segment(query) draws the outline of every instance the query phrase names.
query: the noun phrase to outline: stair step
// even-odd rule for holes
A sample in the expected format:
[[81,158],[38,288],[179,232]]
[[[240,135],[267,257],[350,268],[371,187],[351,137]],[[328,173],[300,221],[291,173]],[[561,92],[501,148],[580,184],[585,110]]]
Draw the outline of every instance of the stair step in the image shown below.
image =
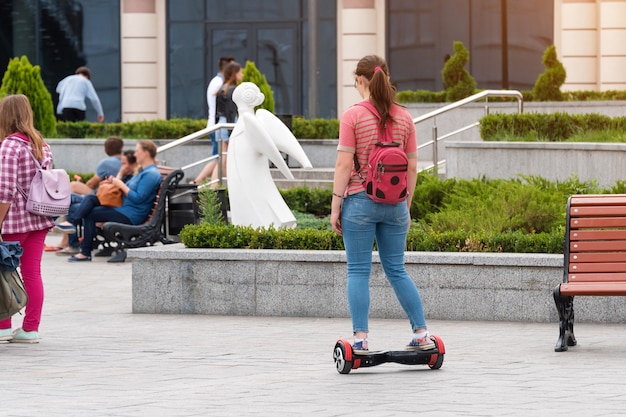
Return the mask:
[[[322,168],[312,169],[294,168],[290,168],[291,173],[293,174],[294,178],[299,179],[331,180],[332,181],[334,174],[334,168]],[[270,169],[273,179],[285,179],[282,173],[276,168]]]

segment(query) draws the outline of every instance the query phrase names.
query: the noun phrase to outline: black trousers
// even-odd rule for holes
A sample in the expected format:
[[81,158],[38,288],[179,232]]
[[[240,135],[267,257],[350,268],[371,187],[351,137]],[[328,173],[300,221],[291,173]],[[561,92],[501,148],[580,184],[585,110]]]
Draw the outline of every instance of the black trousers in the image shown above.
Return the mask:
[[81,110],[73,108],[63,108],[62,110],[62,114],[60,120],[70,122],[74,122],[81,121],[85,120],[86,116],[86,111]]

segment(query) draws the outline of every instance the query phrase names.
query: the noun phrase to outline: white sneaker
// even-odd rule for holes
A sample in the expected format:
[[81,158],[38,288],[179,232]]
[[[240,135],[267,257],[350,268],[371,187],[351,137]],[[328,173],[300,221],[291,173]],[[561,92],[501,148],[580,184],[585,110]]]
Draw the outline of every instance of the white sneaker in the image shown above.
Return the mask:
[[8,328],[10,329],[0,329],[0,341],[9,341],[13,339],[13,334],[12,329]]

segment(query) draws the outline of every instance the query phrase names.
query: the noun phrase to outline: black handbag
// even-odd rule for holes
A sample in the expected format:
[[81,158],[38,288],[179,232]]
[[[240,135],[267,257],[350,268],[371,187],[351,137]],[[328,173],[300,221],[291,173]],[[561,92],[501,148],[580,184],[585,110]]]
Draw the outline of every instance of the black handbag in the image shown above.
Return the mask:
[[12,316],[24,308],[28,301],[28,297],[26,293],[22,279],[17,269],[22,252],[23,251],[18,242],[2,242],[0,238],[0,253],[2,256],[0,262],[0,320],[6,319]]

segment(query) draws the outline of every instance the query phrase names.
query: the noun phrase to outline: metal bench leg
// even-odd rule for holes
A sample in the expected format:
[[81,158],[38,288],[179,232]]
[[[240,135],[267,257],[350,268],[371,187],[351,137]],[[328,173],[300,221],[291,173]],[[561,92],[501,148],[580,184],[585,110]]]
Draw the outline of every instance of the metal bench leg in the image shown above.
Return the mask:
[[574,308],[573,306],[574,296],[560,296],[560,285],[556,285],[558,286],[553,290],[553,294],[560,322],[559,325],[559,338],[555,347],[555,351],[558,352],[567,351],[569,346],[574,346],[578,343],[575,338],[573,329],[574,323]]
[[108,263],[120,263],[125,262],[126,256],[127,258],[127,254],[125,250],[120,250],[116,252],[114,256],[107,260]]

